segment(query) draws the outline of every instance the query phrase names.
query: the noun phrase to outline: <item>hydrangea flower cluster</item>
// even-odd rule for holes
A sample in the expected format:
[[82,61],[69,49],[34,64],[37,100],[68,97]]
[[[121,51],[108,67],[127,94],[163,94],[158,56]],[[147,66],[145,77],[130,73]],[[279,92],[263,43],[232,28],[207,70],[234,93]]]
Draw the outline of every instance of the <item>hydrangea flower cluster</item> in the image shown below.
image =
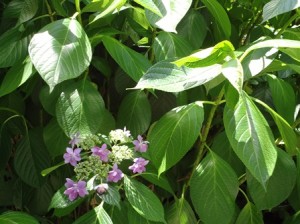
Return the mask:
[[69,142],[70,146],[66,148],[66,152],[63,156],[65,164],[73,165],[76,176],[77,182],[67,178],[65,185],[66,189],[63,193],[72,201],[78,197],[83,197],[88,194],[87,185],[87,181],[93,179],[95,187],[93,188],[100,195],[105,193],[108,189],[110,183],[118,183],[124,176],[124,172],[120,169],[121,163],[125,160],[131,160],[133,163],[128,168],[133,174],[145,172],[146,170],[146,165],[150,162],[140,156],[142,152],[147,152],[149,141],[144,141],[142,136],[138,135],[136,140],[134,140],[129,130],[123,129],[112,130],[108,136],[100,135],[79,136],[81,135],[77,132]]

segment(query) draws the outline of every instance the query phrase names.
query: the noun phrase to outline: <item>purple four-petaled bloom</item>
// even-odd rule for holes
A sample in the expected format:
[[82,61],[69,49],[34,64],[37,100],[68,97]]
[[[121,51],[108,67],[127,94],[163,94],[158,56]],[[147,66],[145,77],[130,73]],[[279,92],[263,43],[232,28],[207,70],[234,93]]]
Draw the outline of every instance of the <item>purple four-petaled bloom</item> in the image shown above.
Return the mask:
[[140,158],[135,158],[134,160],[134,164],[130,166],[129,165],[129,169],[133,171],[133,173],[141,173],[145,171],[146,170],[145,166],[149,163],[149,161],[144,159],[145,158],[138,157]]
[[74,146],[79,144],[81,140],[79,132],[75,133],[77,134],[74,134],[69,142],[69,143],[72,147],[73,149],[74,147]]
[[79,148],[73,149],[68,147],[66,148],[66,152],[63,156],[64,160],[65,163],[69,163],[73,166],[76,166],[78,161],[82,160],[81,159],[80,155],[81,149]]
[[107,181],[111,182],[115,182],[115,183],[122,179],[124,175],[120,169],[119,170],[117,164],[114,164],[113,167],[114,168],[110,171],[109,171],[107,179]]
[[133,143],[135,146],[135,150],[141,152],[146,152],[148,148],[148,143],[150,142],[146,141],[143,141],[143,137],[140,135],[138,135],[137,140],[134,140]]
[[93,155],[99,156],[101,161],[106,162],[108,162],[108,156],[111,152],[107,149],[107,145],[105,144],[104,144],[100,147],[102,148],[95,146],[91,149]]
[[65,195],[68,195],[70,201],[71,201],[75,200],[78,196],[83,197],[88,194],[87,190],[86,189],[86,182],[84,181],[78,181],[78,183],[68,178],[66,178],[67,183],[66,181],[65,185],[67,189],[64,192]]

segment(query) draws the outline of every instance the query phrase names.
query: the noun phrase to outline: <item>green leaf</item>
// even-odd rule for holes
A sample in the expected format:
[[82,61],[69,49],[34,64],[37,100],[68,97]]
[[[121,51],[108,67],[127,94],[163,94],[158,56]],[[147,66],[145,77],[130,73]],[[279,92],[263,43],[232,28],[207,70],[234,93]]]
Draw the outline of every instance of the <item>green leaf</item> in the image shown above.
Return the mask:
[[144,133],[148,128],[150,124],[151,120],[151,109],[150,104],[145,93],[141,91],[134,91],[125,96],[125,98],[123,99],[119,108],[117,126],[122,128],[125,127],[129,130],[131,131],[132,136],[136,137],[137,136]]
[[27,49],[30,38],[30,36],[29,35],[25,35],[25,28],[22,24],[11,29],[4,33],[0,36],[0,68],[6,67],[10,67],[11,66],[17,62],[23,60],[27,54]]
[[185,16],[179,24],[177,29],[178,31],[178,35],[182,36],[183,37],[192,45],[193,49],[198,49],[201,47],[204,40],[206,36],[208,28],[205,20],[203,16],[199,12],[194,9],[191,9]]
[[109,53],[119,65],[134,81],[138,81],[143,75],[146,71],[151,65],[151,64],[147,59],[147,58],[133,50],[122,44],[117,40],[113,38],[105,36],[104,38],[103,36],[103,43],[105,47]]
[[[146,219],[142,216],[129,205],[128,204],[127,216],[128,218],[128,222],[126,223],[135,224],[142,224],[140,223],[147,224],[157,224],[162,222],[156,222],[150,221]],[[122,224],[125,223],[123,220]]]
[[103,203],[101,203],[101,204],[91,210],[82,216],[77,219],[76,220],[73,224],[90,223],[88,224],[113,224],[112,220],[104,209],[103,207]]
[[166,215],[167,221],[168,223],[177,224],[197,224],[197,220],[196,218],[193,210],[189,204],[184,198],[180,198],[179,200],[175,200],[175,201],[166,211]]
[[226,133],[233,149],[238,156],[256,179],[266,188],[267,182],[272,174],[275,167],[277,156],[277,151],[274,142],[273,136],[267,122],[259,110],[245,92],[242,92],[238,102],[234,108],[225,107],[223,118]]
[[231,59],[223,64],[222,67],[222,72],[223,74],[226,78],[238,92],[240,94],[241,94],[243,87],[243,79],[244,75],[243,72],[243,68],[238,59]]
[[195,172],[191,178],[190,189],[190,194],[192,202],[197,213],[203,222],[208,224],[221,223],[230,223],[234,215],[235,209],[235,201],[238,191],[239,186],[238,179],[235,173],[230,166],[222,159],[213,152],[210,152],[200,163],[197,168]]
[[110,77],[112,72],[111,69],[111,68],[108,61],[105,59],[101,57],[95,56],[93,56],[91,64],[106,77]]
[[294,120],[294,115],[296,104],[296,97],[293,89],[291,85],[283,80],[278,78],[274,75],[268,75],[267,78],[268,83],[270,88],[273,101],[275,107],[277,112],[290,124],[293,124]]
[[89,25],[90,24],[102,18],[112,14],[115,10],[119,10],[126,2],[126,0],[110,0],[104,1],[100,0],[96,0],[87,5],[86,7],[82,9],[82,12],[94,12],[96,11],[97,13],[91,17],[90,21]]
[[186,56],[186,55],[190,54],[193,50],[191,46],[186,40],[179,36],[175,34],[165,32],[161,32],[154,40],[153,45],[152,45],[156,61],[159,61],[171,58],[180,57]]
[[276,48],[280,50],[282,48],[294,48],[299,49],[300,47],[300,41],[295,40],[281,39],[273,39],[271,40],[265,40],[252,45],[243,53],[239,60],[241,61],[245,59],[245,58],[251,51],[262,48]]
[[146,9],[152,12],[161,17],[162,17],[162,15],[159,9],[155,4],[153,0],[134,0],[134,2],[136,2],[138,4],[142,6]]
[[103,114],[105,113],[104,103],[102,98],[98,91],[92,84],[92,83],[86,80],[81,80],[72,85],[67,87],[66,89],[62,91],[56,105],[56,111],[57,121],[68,137],[78,132],[80,132],[81,135],[94,134],[98,132],[104,120]]
[[110,185],[109,186],[107,190],[104,194],[98,194],[98,195],[105,203],[116,206],[120,209],[120,201],[121,197],[120,196],[119,189],[117,187]]
[[202,0],[203,4],[206,6],[209,11],[213,16],[218,24],[221,28],[227,39],[231,36],[231,24],[228,16],[225,10],[220,3],[216,0]]
[[292,0],[286,1],[276,0],[272,0],[263,6],[263,21],[261,22],[264,22],[274,17],[284,13],[287,12],[291,11],[299,7],[300,7],[300,3],[299,0]]
[[17,211],[9,211],[0,215],[0,224],[12,224],[23,223],[38,224],[39,222],[32,216],[31,216],[26,213]]
[[75,78],[81,75],[86,70],[90,63],[92,55],[91,45],[86,34],[79,23],[74,19],[62,19],[51,23],[42,28],[38,33],[34,35],[30,42],[28,49],[31,59],[35,67],[41,76],[50,87],[51,92],[53,90],[54,86],[63,81]]
[[278,158],[273,174],[269,179],[269,180],[265,190],[258,181],[248,172],[246,176],[247,180],[247,184],[251,197],[258,209],[262,210],[267,209],[271,209],[278,205],[286,199],[291,193],[295,185],[296,181],[296,174],[297,170],[295,164],[293,160],[287,153],[282,150],[278,148],[277,150],[278,154]]
[[126,196],[131,205],[135,210],[137,212],[142,216],[147,219],[151,221],[154,221],[166,223],[165,219],[164,218],[164,210],[162,205],[160,201],[154,193],[144,185],[137,181],[133,179],[126,176],[124,176],[124,187]]
[[37,128],[38,129],[31,129],[20,141],[17,147],[17,150],[15,156],[14,163],[15,169],[21,179],[27,184],[34,187],[38,187],[42,186],[42,185],[45,180],[41,175],[41,171],[46,168],[50,166],[50,161],[46,147],[43,141],[41,129]]
[[24,83],[36,72],[29,58],[28,57],[23,61],[21,61],[17,63],[12,67],[9,70],[6,74],[1,84],[0,89],[0,97],[12,92]]
[[151,162],[158,168],[158,173],[160,174],[167,170],[177,163],[191,148],[195,142],[199,135],[200,129],[201,129],[204,116],[203,106],[195,103],[184,106],[178,107],[167,113],[157,122],[155,124],[150,130],[148,137],[149,142],[150,142],[148,151],[150,155]]
[[158,0],[153,0],[153,3],[156,5],[160,12],[162,16],[160,16],[156,14],[149,10],[146,10],[146,16],[149,21],[152,25],[161,29],[167,32],[172,32],[176,33],[176,27],[181,20],[187,12],[192,4],[192,0],[181,1],[177,0],[162,1]]
[[52,158],[62,155],[65,151],[67,146],[68,146],[69,139],[65,134],[55,119],[53,119],[44,127],[43,132],[43,138],[47,147],[47,149]]
[[41,171],[41,175],[44,176],[46,176],[53,171],[66,164],[63,162],[62,162],[56,165],[45,169]]
[[255,205],[250,202],[248,202],[244,207],[240,213],[235,223],[236,224],[262,224],[264,223],[263,219],[262,214],[256,207]]
[[196,67],[200,67],[212,65],[223,62],[225,58],[225,57],[230,56],[233,58],[235,58],[234,52],[233,54],[234,48],[230,41],[222,41],[217,44],[213,47],[208,48],[201,50],[198,51],[190,55],[177,60],[173,63],[180,67],[181,66],[185,66],[194,68]]
[[135,89],[156,89],[168,92],[178,92],[193,88],[197,86],[201,85],[215,78],[221,73],[222,67],[221,65],[217,64],[210,66],[197,68],[179,67],[172,63],[168,61],[160,61],[151,67],[146,73],[140,80],[134,88]]

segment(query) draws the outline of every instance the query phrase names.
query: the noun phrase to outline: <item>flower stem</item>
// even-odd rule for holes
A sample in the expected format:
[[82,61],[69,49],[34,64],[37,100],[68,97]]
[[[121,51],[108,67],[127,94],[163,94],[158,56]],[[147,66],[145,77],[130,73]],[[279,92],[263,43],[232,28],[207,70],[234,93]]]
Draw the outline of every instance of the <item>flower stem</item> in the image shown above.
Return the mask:
[[216,111],[224,95],[225,90],[223,86],[220,92],[215,101],[215,104],[213,104],[207,119],[207,121],[203,131],[202,137],[200,137],[200,141],[197,158],[196,159],[194,163],[190,178],[183,189],[184,193],[187,188],[190,184],[191,177],[192,177],[195,172],[198,165],[203,157],[204,156],[205,148],[207,145],[206,143],[210,128]]
[[78,20],[81,25],[82,25],[81,11],[80,6],[80,0],[75,0],[75,4],[76,10],[78,14]]

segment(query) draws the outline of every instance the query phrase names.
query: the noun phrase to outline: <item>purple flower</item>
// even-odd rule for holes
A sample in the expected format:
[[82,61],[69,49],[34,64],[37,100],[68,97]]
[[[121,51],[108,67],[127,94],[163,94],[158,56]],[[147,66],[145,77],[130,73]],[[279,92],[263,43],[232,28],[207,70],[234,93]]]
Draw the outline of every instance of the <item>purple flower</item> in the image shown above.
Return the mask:
[[149,161],[144,159],[145,158],[138,157],[140,158],[135,158],[134,160],[134,164],[130,166],[129,165],[129,169],[133,171],[133,173],[141,173],[145,171],[146,170],[145,166],[149,163]]
[[108,189],[108,184],[104,183],[101,184],[96,186],[95,188],[100,195],[105,193]]
[[77,165],[77,161],[80,161],[81,159],[80,155],[81,149],[79,148],[74,149],[74,152],[72,148],[67,147],[66,150],[67,152],[65,153],[63,157],[65,161],[63,162],[68,163],[69,163],[73,166],[76,166]]
[[146,141],[143,141],[143,137],[140,135],[138,135],[137,140],[134,140],[133,143],[135,146],[135,150],[138,151],[142,152],[146,152],[148,148],[148,143],[150,142]]
[[77,134],[72,135],[72,137],[70,141],[69,140],[69,145],[70,143],[73,149],[76,144],[78,146],[79,142],[80,144],[81,138],[78,136],[80,136],[79,132],[75,133]]
[[114,164],[113,166],[113,170],[109,171],[107,179],[107,181],[114,182],[116,183],[117,182],[122,179],[124,175],[120,169],[119,170],[117,164]]
[[78,183],[68,178],[66,178],[67,183],[66,181],[65,185],[67,189],[64,192],[65,195],[68,195],[70,201],[71,201],[75,200],[78,196],[83,197],[88,194],[87,190],[86,189],[86,182],[84,181],[78,181]]
[[100,148],[96,146],[91,149],[92,153],[93,152],[92,154],[100,157],[100,161],[101,160],[104,162],[108,162],[108,156],[111,152],[107,149],[107,145],[105,144],[104,144],[100,147],[102,148]]

